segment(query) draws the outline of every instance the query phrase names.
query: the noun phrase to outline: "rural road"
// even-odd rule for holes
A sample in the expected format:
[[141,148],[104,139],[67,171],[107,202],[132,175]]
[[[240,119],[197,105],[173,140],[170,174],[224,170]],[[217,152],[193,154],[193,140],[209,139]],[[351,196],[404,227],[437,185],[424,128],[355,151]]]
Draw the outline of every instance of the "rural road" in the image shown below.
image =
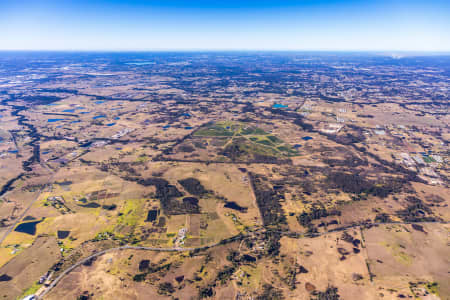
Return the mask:
[[[53,289],[63,277],[79,266],[94,258],[110,252],[132,249],[133,250],[143,250],[165,252],[182,252],[189,251],[204,250],[223,244],[250,236],[251,234],[266,228],[260,228],[246,234],[242,234],[231,237],[225,240],[211,245],[193,248],[182,248],[178,247],[174,248],[161,248],[137,246],[127,246],[129,245],[104,250],[93,254],[77,262],[65,270],[58,276],[51,283],[36,299],[41,299]],[[377,222],[373,223],[357,224],[341,227],[320,233],[307,235],[286,231],[281,231],[267,230],[270,232],[278,232],[290,237],[303,238],[313,238],[328,234],[342,231],[354,228],[361,228],[382,225],[396,225],[427,224],[450,224],[450,222],[445,221],[441,222],[437,221],[430,221],[428,222],[393,222],[383,223]]]
[[[43,162],[41,162],[40,165],[45,168],[49,171],[51,172],[51,174],[45,185],[41,188],[36,196],[22,213],[16,220],[14,223],[10,225],[10,226],[4,234],[0,239],[0,246],[3,242],[7,237],[13,230],[22,220],[31,208],[35,202],[39,199],[43,191],[49,186],[53,184],[53,180],[57,173],[58,173],[59,169],[53,170],[48,167],[46,163],[47,161]],[[82,155],[86,153],[85,152],[81,152],[83,153],[75,157],[68,161],[70,162],[76,159]],[[63,153],[60,157],[58,158],[63,157],[69,153],[70,151]]]
[[[220,242],[211,245],[194,248],[182,248],[178,247],[174,248],[157,248],[153,247],[133,246],[127,246],[129,245],[113,248],[107,249],[93,254],[79,261],[68,268],[62,272],[59,276],[55,278],[49,286],[36,298],[41,299],[66,275],[79,266],[85,263],[93,258],[100,256],[109,252],[125,250],[130,250],[128,249],[137,250],[144,250],[164,252],[182,252],[189,251],[202,250],[210,248],[216,246],[220,244]],[[227,239],[227,241],[231,241],[242,236],[238,235]]]
[[22,213],[16,220],[7,230],[4,234],[0,239],[0,246],[3,242],[7,237],[13,230],[22,220],[36,201],[37,201],[44,190],[46,188],[51,184],[56,173],[53,173],[50,177],[46,184],[42,187],[41,188],[36,196]]

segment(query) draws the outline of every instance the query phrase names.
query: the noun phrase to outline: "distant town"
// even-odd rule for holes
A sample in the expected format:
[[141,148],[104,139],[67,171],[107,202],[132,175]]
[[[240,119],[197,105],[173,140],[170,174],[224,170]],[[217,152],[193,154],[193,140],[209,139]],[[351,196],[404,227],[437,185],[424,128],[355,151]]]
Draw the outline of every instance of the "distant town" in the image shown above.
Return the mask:
[[416,56],[396,57],[365,53],[226,52],[96,53],[0,52],[0,298],[5,299],[311,299],[448,299],[450,292],[448,250],[450,188],[449,145],[450,58],[446,56]]

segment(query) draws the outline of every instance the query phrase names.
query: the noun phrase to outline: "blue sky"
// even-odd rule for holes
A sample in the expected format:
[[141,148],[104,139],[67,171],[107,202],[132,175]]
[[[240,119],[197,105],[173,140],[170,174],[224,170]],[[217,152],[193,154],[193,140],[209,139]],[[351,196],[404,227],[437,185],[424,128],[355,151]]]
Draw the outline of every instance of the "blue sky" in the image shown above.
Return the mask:
[[341,50],[450,51],[450,1],[432,0],[423,1],[411,0],[346,1],[320,0],[291,1],[285,0],[265,1],[227,0],[219,1],[143,0],[121,1],[91,0],[0,0],[0,50],[195,50],[199,49],[216,50]]

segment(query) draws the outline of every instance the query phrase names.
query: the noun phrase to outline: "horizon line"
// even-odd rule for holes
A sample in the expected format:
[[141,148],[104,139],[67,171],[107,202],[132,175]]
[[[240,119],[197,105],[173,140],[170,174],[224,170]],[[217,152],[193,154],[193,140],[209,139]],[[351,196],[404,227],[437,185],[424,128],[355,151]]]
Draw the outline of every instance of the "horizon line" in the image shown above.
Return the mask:
[[81,48],[79,49],[0,49],[0,52],[124,52],[122,53],[131,52],[142,52],[140,53],[149,52],[326,52],[330,53],[335,52],[372,53],[383,53],[390,52],[410,54],[421,54],[419,53],[428,54],[450,54],[450,50],[418,50],[410,49],[406,50],[386,49],[382,50],[376,49],[247,49],[243,48],[241,49],[237,48],[233,49],[209,48],[160,48],[138,49],[107,49],[109,48],[101,49],[85,49]]

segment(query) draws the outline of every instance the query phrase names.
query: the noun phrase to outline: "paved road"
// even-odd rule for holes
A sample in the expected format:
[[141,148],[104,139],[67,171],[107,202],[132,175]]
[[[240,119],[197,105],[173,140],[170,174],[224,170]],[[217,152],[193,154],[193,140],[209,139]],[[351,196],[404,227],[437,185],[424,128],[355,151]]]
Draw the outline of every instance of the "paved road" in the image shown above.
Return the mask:
[[287,231],[267,230],[273,232],[278,232],[283,233],[289,237],[298,238],[312,238],[322,236],[331,233],[337,232],[341,232],[349,229],[356,228],[360,227],[360,228],[377,226],[382,225],[404,225],[419,224],[417,225],[424,224],[450,224],[450,221],[441,221],[411,222],[397,222],[382,222],[366,223],[356,224],[335,228],[327,231],[315,233],[299,233]]
[[31,208],[33,205],[39,198],[41,194],[44,190],[46,188],[53,182],[53,179],[56,173],[53,173],[50,177],[47,183],[41,188],[36,196],[31,202],[28,206],[16,220],[7,230],[4,234],[0,239],[0,246],[7,237],[13,230],[22,220]]
[[[16,220],[7,230],[4,234],[0,239],[0,246],[3,242],[7,237],[13,230],[22,220],[31,208],[36,201],[37,201],[44,190],[49,186],[53,184],[53,180],[55,176],[59,170],[59,167],[55,170],[50,169],[47,165],[47,161],[43,162],[41,162],[40,165],[45,168],[49,171],[51,172],[51,176],[49,178],[47,182],[39,191],[37,195],[28,206]],[[86,153],[84,150],[81,154],[68,161],[71,162],[78,158]],[[70,151],[61,155],[60,157],[63,157],[69,153]]]
[[[224,243],[224,241],[210,245],[193,248],[161,248],[137,246],[125,246],[107,249],[93,254],[79,261],[62,272],[59,276],[55,278],[49,286],[39,295],[38,299],[41,299],[55,287],[63,277],[79,266],[92,259],[93,258],[97,257],[109,252],[131,249],[136,250],[142,250],[166,252],[180,252],[202,250],[208,249]],[[290,237],[303,238],[313,238],[332,233],[346,230],[354,228],[361,228],[382,225],[399,225],[422,224],[450,224],[450,222],[428,221],[430,222],[395,222],[383,223],[377,222],[373,223],[357,224],[341,227],[320,233],[310,235],[297,233],[288,231],[266,230],[270,232],[278,232]],[[264,231],[266,228],[257,228],[257,229],[248,233],[234,236],[226,240],[228,242],[248,237],[254,233]]]
[[153,247],[131,246],[125,246],[107,249],[93,254],[79,261],[62,272],[59,276],[55,278],[49,286],[39,295],[38,299],[43,298],[52,288],[56,286],[59,281],[66,275],[72,271],[79,266],[83,264],[96,257],[100,256],[109,252],[125,250],[129,249],[138,250],[144,250],[164,252],[179,252],[192,251],[206,249],[216,246],[220,243],[217,243],[212,245],[194,248],[157,248]]

